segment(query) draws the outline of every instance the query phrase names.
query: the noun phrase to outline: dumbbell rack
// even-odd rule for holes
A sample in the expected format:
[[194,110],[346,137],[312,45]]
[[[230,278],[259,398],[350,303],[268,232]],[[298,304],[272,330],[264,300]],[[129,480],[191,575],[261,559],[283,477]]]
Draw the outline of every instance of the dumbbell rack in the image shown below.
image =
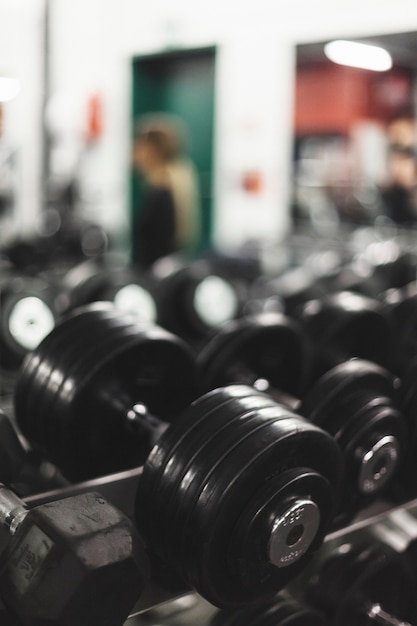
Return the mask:
[[[369,509],[361,513],[361,519],[356,520],[347,526],[328,535],[318,553],[311,563],[295,582],[290,584],[291,589],[302,591],[303,584],[322,558],[333,551],[343,543],[356,543],[364,537],[376,538],[381,534],[388,532],[390,519],[401,511],[406,512],[415,517],[417,524],[417,499],[394,506],[387,502],[378,502]],[[134,504],[138,481],[142,471],[140,467],[133,470],[122,472],[75,484],[56,490],[29,496],[25,500],[29,507],[34,506],[65,497],[91,491],[97,491],[129,517],[133,518]],[[168,589],[160,585],[155,581],[151,581],[147,586],[131,612],[126,626],[136,623],[135,617],[143,615],[154,608],[166,603],[190,594],[190,589],[173,587]],[[12,414],[11,410],[7,410],[8,414]]]
[[[295,589],[302,589],[304,580],[307,580],[323,557],[331,553],[343,543],[356,543],[366,537],[375,539],[389,533],[390,522],[401,512],[406,512],[415,518],[417,523],[417,498],[395,507],[386,502],[379,501],[361,514],[361,518],[347,526],[332,532],[326,538],[323,545],[311,562],[291,587]],[[60,498],[94,490],[98,492],[127,515],[132,517],[137,484],[143,468],[134,469],[86,481],[56,490],[30,496],[24,499],[29,507],[56,500]],[[157,606],[190,593],[190,589],[180,588],[174,591],[165,589],[151,580],[132,610],[127,623],[131,622],[133,618]]]

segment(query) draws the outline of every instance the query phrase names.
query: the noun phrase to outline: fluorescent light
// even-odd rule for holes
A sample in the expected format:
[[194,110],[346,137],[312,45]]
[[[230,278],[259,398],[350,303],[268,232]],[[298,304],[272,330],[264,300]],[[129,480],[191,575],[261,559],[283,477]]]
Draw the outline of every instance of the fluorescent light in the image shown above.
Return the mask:
[[20,81],[17,79],[6,77],[0,76],[0,102],[5,102],[11,100],[17,96],[20,91]]
[[338,64],[376,71],[386,71],[392,67],[392,59],[389,53],[384,49],[377,46],[349,41],[341,40],[335,40],[324,45],[324,51],[327,57],[332,61]]

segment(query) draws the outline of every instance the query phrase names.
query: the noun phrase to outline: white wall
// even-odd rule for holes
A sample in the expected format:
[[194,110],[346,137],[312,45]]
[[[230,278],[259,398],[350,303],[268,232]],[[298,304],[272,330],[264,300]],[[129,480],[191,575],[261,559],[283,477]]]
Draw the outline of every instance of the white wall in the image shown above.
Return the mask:
[[43,79],[42,50],[44,0],[0,0],[0,74],[21,79],[21,91],[15,99],[4,104],[5,138],[15,153],[16,173],[15,205],[16,209],[13,219],[12,230],[20,232],[30,232],[36,223],[40,209],[42,160],[42,105],[43,91],[41,87]]
[[[417,4],[409,0],[337,0],[259,0],[255,2],[232,0],[108,0],[51,0],[51,26],[52,38],[51,79],[55,102],[61,101],[61,113],[74,137],[82,125],[84,105],[90,93],[97,92],[101,95],[104,108],[104,133],[97,143],[83,151],[82,186],[89,215],[101,220],[105,226],[122,236],[127,227],[127,175],[129,170],[130,122],[130,70],[132,56],[173,47],[190,47],[214,44],[218,46],[216,106],[215,217],[215,239],[221,245],[237,245],[248,238],[258,237],[266,239],[282,238],[287,231],[290,182],[290,157],[295,44],[339,36],[353,36],[417,30]],[[251,196],[241,191],[238,184],[242,171],[253,168],[262,171],[264,184],[260,194]],[[66,137],[67,153],[81,151],[81,144]],[[29,188],[35,188],[36,164],[34,164],[33,179]],[[18,0],[27,5],[34,0]],[[27,68],[34,64],[27,58]],[[32,142],[36,131],[31,128]]]

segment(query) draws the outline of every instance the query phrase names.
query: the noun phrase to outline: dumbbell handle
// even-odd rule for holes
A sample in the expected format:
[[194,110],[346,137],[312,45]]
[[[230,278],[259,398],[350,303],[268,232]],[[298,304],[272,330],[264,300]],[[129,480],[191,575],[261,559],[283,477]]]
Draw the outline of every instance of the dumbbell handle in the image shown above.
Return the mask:
[[366,615],[369,619],[371,623],[379,624],[383,626],[412,626],[409,622],[402,621],[397,619],[383,610],[380,604],[376,603],[369,606],[366,611]]
[[28,513],[28,509],[22,500],[11,491],[4,486],[0,484],[0,556],[8,543],[9,536],[15,534]]
[[272,385],[270,381],[257,375],[250,369],[241,364],[229,366],[227,373],[227,378],[229,382],[234,381],[239,384],[245,384],[249,386],[252,386],[260,392],[268,393],[277,402],[284,405],[294,411],[297,411],[301,404],[301,399],[298,398]]

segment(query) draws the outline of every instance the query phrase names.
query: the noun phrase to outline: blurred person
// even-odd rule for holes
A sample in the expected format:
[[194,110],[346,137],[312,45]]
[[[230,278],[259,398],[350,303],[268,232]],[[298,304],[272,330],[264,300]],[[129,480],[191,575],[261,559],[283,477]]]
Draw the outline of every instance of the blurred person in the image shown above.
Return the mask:
[[145,192],[140,205],[137,209],[133,224],[134,250],[134,261],[142,270],[150,267],[157,259],[175,253],[181,253],[190,257],[197,249],[200,235],[201,219],[200,200],[196,172],[193,164],[186,155],[185,144],[185,133],[180,122],[168,116],[158,116],[142,118],[135,128],[133,146],[133,165],[137,173],[142,176],[146,184]]
[[384,209],[387,215],[396,223],[405,225],[417,222],[417,146],[416,141],[417,129],[413,111],[405,111],[392,119],[387,126],[388,148],[388,181],[382,186],[381,193]]

